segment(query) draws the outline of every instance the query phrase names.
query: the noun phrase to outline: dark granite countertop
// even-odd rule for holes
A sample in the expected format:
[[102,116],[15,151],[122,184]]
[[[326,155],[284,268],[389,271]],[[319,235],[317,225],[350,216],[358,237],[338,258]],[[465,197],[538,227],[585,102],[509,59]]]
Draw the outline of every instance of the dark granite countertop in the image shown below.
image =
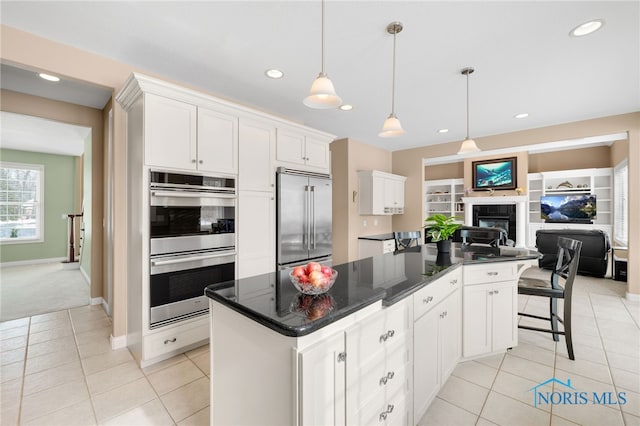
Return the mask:
[[[427,244],[404,252],[391,253],[333,266],[338,272],[338,277],[333,287],[325,294],[313,297],[299,293],[290,281],[286,271],[261,275],[208,286],[204,292],[208,297],[242,314],[283,335],[297,337],[309,334],[380,300],[386,307],[393,304],[464,264],[537,259],[539,254],[535,251],[505,247],[501,249],[480,246],[462,247],[453,243],[450,256],[438,255],[435,244]],[[274,282],[273,288],[265,289],[264,282]]]
[[394,237],[395,238],[393,233],[385,233],[387,234],[382,234],[366,236],[362,236],[358,237],[358,239],[367,240],[379,241],[394,240]]

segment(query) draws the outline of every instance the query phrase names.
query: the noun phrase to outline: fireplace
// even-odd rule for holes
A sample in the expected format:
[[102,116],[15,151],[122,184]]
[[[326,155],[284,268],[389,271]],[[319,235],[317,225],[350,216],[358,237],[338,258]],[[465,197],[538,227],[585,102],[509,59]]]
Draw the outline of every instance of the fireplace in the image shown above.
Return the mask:
[[505,230],[509,239],[515,243],[517,239],[516,214],[516,205],[514,204],[499,205],[491,204],[482,204],[478,205],[473,205],[473,226],[490,227],[496,227]]
[[503,228],[508,227],[507,232],[508,238],[514,241],[516,247],[525,247],[526,233],[526,226],[527,222],[526,217],[528,197],[524,196],[476,196],[476,197],[463,197],[465,218],[465,224],[472,226],[480,226],[480,218],[481,216],[483,226],[492,224]]

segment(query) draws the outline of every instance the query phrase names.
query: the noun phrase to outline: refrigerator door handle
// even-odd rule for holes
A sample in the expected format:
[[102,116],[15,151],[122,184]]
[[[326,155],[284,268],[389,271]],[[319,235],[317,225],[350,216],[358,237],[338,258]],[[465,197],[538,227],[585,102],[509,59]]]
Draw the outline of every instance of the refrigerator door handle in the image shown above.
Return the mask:
[[312,249],[316,250],[316,231],[315,208],[315,186],[311,186],[311,203],[312,203],[310,211],[312,216],[311,219],[311,224],[312,228],[311,232],[312,244]]
[[[306,249],[310,251],[310,227],[311,223],[310,222],[311,218],[310,213],[310,206],[311,202],[310,197],[310,186],[305,184],[305,211],[306,209],[305,216],[305,222],[303,240],[303,245],[306,245]],[[306,238],[306,243],[304,242]]]

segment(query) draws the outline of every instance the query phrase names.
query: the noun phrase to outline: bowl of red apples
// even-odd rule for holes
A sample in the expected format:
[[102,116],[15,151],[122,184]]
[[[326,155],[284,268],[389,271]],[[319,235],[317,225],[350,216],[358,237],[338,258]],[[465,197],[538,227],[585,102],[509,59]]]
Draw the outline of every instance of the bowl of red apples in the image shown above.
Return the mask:
[[332,287],[336,280],[338,272],[328,266],[324,266],[317,262],[310,262],[305,265],[298,266],[292,269],[289,275],[291,281],[298,291],[304,294],[312,295],[316,295],[324,293]]

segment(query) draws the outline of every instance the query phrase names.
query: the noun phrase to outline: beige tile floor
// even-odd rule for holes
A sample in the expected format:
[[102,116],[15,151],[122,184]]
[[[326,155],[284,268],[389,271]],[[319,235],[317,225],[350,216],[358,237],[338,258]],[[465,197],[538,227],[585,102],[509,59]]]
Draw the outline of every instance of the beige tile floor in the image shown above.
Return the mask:
[[[574,320],[576,361],[568,360],[563,339],[556,345],[548,334],[519,330],[519,345],[505,354],[460,363],[419,424],[424,425],[640,425],[640,305],[624,300],[625,285],[611,280],[578,277],[574,297]],[[110,322],[99,305],[76,308],[0,323],[1,370],[0,425],[127,425],[207,425],[209,418],[209,347],[205,346],[141,370],[127,349],[112,351],[109,346]],[[626,392],[627,404],[618,406],[591,405],[587,406],[533,405],[532,387],[553,376],[563,381],[571,379],[573,386],[580,390],[604,392]],[[544,312],[547,305],[542,299],[520,297],[520,308],[530,312]]]
[[127,349],[111,351],[109,341],[111,322],[100,306],[84,306],[0,323],[1,362],[0,379],[0,425],[19,425],[67,426],[110,425],[132,426],[137,425],[209,425],[209,349],[207,345],[141,370]]
[[[503,354],[459,363],[420,422],[419,426],[436,425],[590,425],[596,426],[640,425],[640,303],[630,302],[624,298],[626,284],[615,281],[578,276],[575,283],[572,308],[575,362],[568,359],[564,338],[555,344],[549,334],[519,329],[519,345]],[[607,405],[591,404],[581,405],[541,404],[534,408],[534,400],[531,388],[553,376],[565,383],[569,379],[576,390],[589,392],[625,392],[627,402],[622,405]],[[519,296],[519,311],[548,316],[548,301],[538,297]],[[548,278],[548,272],[533,268],[526,275]],[[544,388],[550,392],[567,390],[555,383]],[[523,318],[521,322],[544,327],[546,324]]]

